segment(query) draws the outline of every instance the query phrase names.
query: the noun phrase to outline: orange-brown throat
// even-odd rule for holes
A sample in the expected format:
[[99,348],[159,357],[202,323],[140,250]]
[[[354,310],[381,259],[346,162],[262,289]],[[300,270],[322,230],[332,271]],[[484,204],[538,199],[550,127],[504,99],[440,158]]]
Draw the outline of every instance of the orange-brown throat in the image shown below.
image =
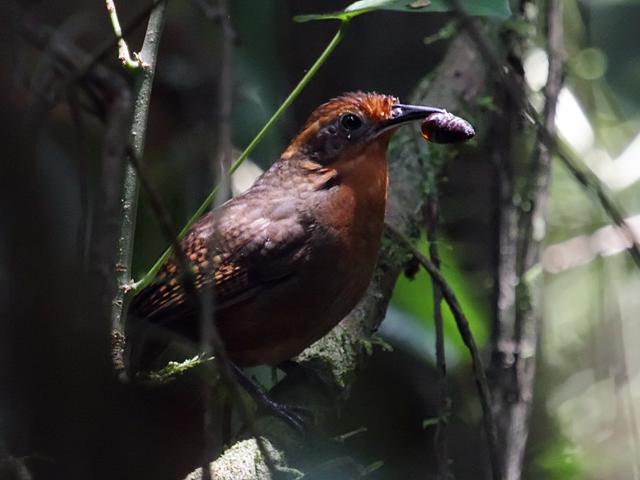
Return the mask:
[[384,188],[386,191],[387,163],[387,149],[391,133],[386,133],[368,143],[352,150],[352,151],[347,150],[331,167],[336,170],[341,183],[354,186],[357,190],[364,189],[368,189],[377,183],[379,189],[382,185],[377,182],[384,180]]
[[354,146],[344,151],[342,155],[328,165],[323,165],[302,155],[297,155],[291,160],[296,162],[301,169],[311,175],[310,182],[315,185],[314,189],[321,188],[326,188],[327,184],[338,184],[347,186],[353,193],[362,198],[370,197],[374,200],[386,200],[386,190],[388,181],[387,166],[387,150],[392,131],[388,131],[367,143]]
[[349,253],[348,257],[375,256],[377,251],[382,230],[386,201],[388,180],[386,155],[388,136],[374,140],[348,155],[344,155],[330,166],[335,175],[336,188],[328,198],[328,203],[316,211],[320,224],[329,225],[345,246]]

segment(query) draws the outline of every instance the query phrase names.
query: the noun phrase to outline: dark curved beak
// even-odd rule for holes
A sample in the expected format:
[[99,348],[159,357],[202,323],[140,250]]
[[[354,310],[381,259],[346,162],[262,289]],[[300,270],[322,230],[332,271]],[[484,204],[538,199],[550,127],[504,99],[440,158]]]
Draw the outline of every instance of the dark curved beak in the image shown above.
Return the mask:
[[381,133],[390,129],[412,121],[422,120],[434,113],[444,113],[446,110],[434,107],[399,104],[394,104],[392,107],[391,115],[389,119],[379,125],[378,132],[376,133]]

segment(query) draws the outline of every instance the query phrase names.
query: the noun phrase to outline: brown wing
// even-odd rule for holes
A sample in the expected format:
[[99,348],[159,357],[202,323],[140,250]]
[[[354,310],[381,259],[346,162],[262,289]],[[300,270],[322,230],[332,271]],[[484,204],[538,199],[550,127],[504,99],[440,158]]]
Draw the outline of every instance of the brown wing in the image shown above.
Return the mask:
[[[219,311],[259,293],[265,286],[281,280],[294,273],[305,260],[308,254],[307,247],[311,226],[303,223],[295,213],[295,201],[285,200],[266,204],[258,199],[245,198],[241,201],[231,202],[220,209],[203,217],[183,240],[182,246],[187,257],[192,264],[195,286],[197,291],[212,287],[215,294],[215,310]],[[156,280],[142,291],[131,301],[130,312],[138,318],[153,322],[164,323],[194,314],[194,301],[187,301],[175,258],[171,258],[163,267]]]

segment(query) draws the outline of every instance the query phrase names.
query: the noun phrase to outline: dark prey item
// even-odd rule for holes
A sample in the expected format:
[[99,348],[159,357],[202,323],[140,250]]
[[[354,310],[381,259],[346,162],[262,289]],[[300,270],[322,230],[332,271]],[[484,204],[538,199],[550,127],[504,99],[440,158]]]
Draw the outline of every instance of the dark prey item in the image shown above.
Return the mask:
[[421,124],[421,131],[424,138],[428,141],[441,144],[458,143],[469,140],[475,136],[475,131],[469,122],[446,111],[433,113],[425,118]]

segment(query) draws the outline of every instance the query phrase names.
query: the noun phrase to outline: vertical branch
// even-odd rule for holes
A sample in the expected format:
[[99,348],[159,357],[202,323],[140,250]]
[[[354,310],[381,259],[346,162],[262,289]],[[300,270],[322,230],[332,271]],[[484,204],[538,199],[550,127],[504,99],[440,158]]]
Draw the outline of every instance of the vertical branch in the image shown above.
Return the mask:
[[[214,185],[221,176],[220,194],[212,204],[212,208],[216,207],[220,200],[226,199],[229,191],[229,177],[223,173],[230,168],[232,151],[231,138],[231,123],[233,88],[232,56],[233,52],[233,31],[229,17],[227,0],[219,0],[216,10],[216,17],[219,21],[221,53],[221,61],[218,79],[218,110],[216,115],[218,124],[216,157],[213,163],[212,175]],[[211,289],[204,289],[200,294],[201,308],[199,318],[200,340],[200,350],[210,356],[217,352],[218,363],[226,363],[226,355],[218,353],[225,348],[219,338],[215,321],[215,292]],[[207,480],[211,478],[208,462],[215,448],[215,436],[214,431],[215,421],[213,409],[214,394],[212,385],[205,381],[202,386],[203,403],[203,441],[202,469],[203,479]],[[228,365],[222,365],[221,370],[229,373]],[[209,245],[210,252],[216,251],[216,245]],[[243,403],[243,398],[237,397],[238,402]],[[235,386],[229,385],[236,393]],[[213,225],[213,229],[217,230],[217,225]],[[235,380],[229,376],[228,381]],[[227,398],[221,400],[226,404]]]
[[[117,289],[117,285],[113,277],[116,255],[115,241],[118,233],[118,205],[122,192],[124,169],[124,161],[127,151],[128,121],[131,111],[131,101],[130,92],[123,80],[115,75],[109,78],[96,78],[106,91],[105,130],[101,169],[99,176],[100,180],[97,190],[97,196],[100,200],[95,207],[95,225],[92,230],[88,255],[91,260],[89,267],[91,283],[89,306],[96,309],[96,316],[102,316],[100,324],[106,328],[109,316],[109,307]],[[92,73],[98,77],[98,68]]]
[[[539,261],[541,242],[543,231],[534,231],[534,225],[544,225],[546,216],[546,205],[553,146],[546,141],[543,132],[539,130],[538,134],[536,155],[534,156],[529,175],[528,198],[532,205],[529,211],[523,214],[521,225],[525,233],[522,237],[522,245],[520,249],[521,259],[521,271],[526,272]],[[556,109],[558,97],[563,81],[563,68],[564,62],[563,51],[562,16],[558,0],[547,0],[546,29],[547,47],[549,63],[547,83],[544,90],[545,104],[542,122],[545,129],[552,136],[556,134],[555,123]]]
[[[127,164],[121,198],[120,225],[117,249],[117,260],[116,267],[118,288],[112,301],[112,313],[111,317],[113,348],[112,353],[114,366],[121,377],[125,376],[123,353],[126,312],[126,294],[131,278],[131,264],[136,220],[139,186],[137,176],[133,165]],[[145,67],[137,70],[136,88],[134,94],[134,109],[130,132],[132,139],[133,154],[138,158],[142,158],[144,147],[152,87],[157,61],[157,54],[161,35],[165,21],[166,1],[162,1],[151,11],[143,44],[139,57]]]
[[506,465],[510,456],[510,444],[507,433],[512,422],[510,409],[512,400],[518,395],[514,392],[517,382],[513,374],[518,352],[518,346],[515,339],[516,311],[516,287],[518,283],[517,264],[518,226],[518,207],[514,200],[516,175],[512,163],[518,156],[515,147],[515,138],[518,134],[516,125],[521,119],[520,113],[514,102],[508,97],[503,99],[503,117],[499,121],[500,129],[503,133],[496,144],[497,172],[497,242],[495,256],[495,307],[491,343],[492,347],[490,369],[494,416],[497,424],[500,449],[500,469],[505,479],[514,478],[507,475]]
[[[500,243],[507,245],[511,258],[500,257],[500,262],[507,262],[510,274],[508,278],[500,277],[500,291],[510,292],[508,318],[501,309],[504,305],[498,304],[499,329],[495,345],[497,354],[494,358],[493,370],[496,378],[494,385],[500,439],[503,452],[502,462],[506,480],[521,478],[523,462],[529,430],[528,424],[533,396],[538,329],[541,318],[539,299],[540,287],[539,282],[534,282],[528,274],[539,262],[546,218],[546,204],[553,146],[545,142],[548,135],[555,136],[555,115],[557,99],[562,83],[563,71],[562,42],[562,19],[559,0],[546,0],[546,37],[549,60],[548,80],[545,89],[545,107],[541,126],[544,132],[538,128],[536,146],[528,172],[520,172],[529,180],[521,196],[529,201],[531,206],[528,210],[515,207],[510,196],[503,197],[503,206],[510,215],[508,225],[515,230],[500,230]],[[515,175],[508,186],[512,196],[515,192]],[[499,263],[499,269],[506,267]]]
[[84,159],[87,153],[85,138],[86,131],[83,119],[81,114],[77,92],[70,88],[67,94],[68,103],[71,120],[74,126],[75,140],[75,153],[78,159],[79,171],[80,175],[79,184],[80,215],[77,230],[77,247],[81,257],[82,270],[86,273],[89,263],[89,251],[92,216],[89,179],[90,179],[88,163]]
[[[196,307],[199,314],[200,343],[199,348],[201,352],[205,352],[207,357],[213,356],[219,368],[222,380],[229,390],[231,399],[239,410],[240,416],[245,422],[250,433],[255,439],[257,450],[271,477],[275,478],[278,474],[273,453],[257,429],[254,416],[244,400],[241,387],[237,379],[234,369],[216,325],[215,316],[215,292],[213,288],[196,291],[193,282],[189,287],[198,301]],[[219,0],[216,15],[220,22],[221,34],[221,62],[218,93],[219,102],[218,113],[218,145],[214,165],[218,164],[221,179],[213,193],[223,193],[215,198],[210,196],[211,209],[217,207],[219,202],[224,201],[230,190],[230,174],[233,170],[232,163],[231,123],[233,91],[233,46],[235,34],[230,21],[228,0]],[[215,448],[213,404],[215,385],[204,381],[202,388],[204,406],[203,415],[203,464],[200,471],[203,479],[216,478],[207,464]],[[186,228],[175,238],[175,243],[171,248],[175,251],[181,248],[177,245]],[[209,245],[210,251],[215,251],[215,245]],[[206,274],[213,276],[212,271]]]
[[[434,281],[432,285],[433,308],[436,339],[435,345],[436,349],[436,364],[438,376],[439,403],[435,439],[435,447],[437,463],[438,479],[445,480],[450,479],[447,429],[450,413],[450,400],[448,390],[442,312],[442,294],[441,287]],[[433,193],[425,206],[425,212],[427,231],[427,239],[429,243],[429,253],[431,261],[436,268],[440,269],[440,260],[437,245],[437,226],[439,214],[439,203],[437,195]]]

